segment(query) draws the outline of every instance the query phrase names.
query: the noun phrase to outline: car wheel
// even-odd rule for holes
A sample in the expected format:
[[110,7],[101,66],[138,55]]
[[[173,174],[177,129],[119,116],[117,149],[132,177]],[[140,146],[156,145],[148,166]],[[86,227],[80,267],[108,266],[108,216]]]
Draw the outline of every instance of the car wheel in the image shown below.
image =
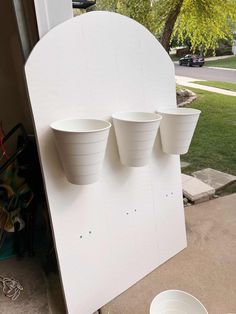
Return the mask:
[[190,61],[189,63],[188,61],[187,66],[190,67],[192,66]]
[[179,62],[179,65],[182,66],[182,62]]
[[204,66],[200,64],[199,67],[200,67]]

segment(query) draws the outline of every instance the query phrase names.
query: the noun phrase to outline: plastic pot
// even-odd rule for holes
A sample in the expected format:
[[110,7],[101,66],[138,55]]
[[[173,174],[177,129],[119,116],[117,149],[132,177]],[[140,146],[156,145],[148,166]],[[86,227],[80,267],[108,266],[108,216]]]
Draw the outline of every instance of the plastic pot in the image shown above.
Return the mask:
[[150,307],[150,314],[208,314],[207,310],[199,300],[190,294],[186,292],[179,290],[166,290],[157,295],[153,300]]
[[120,158],[122,164],[126,166],[133,167],[140,167],[144,166],[148,164],[155,140],[160,123],[162,118],[159,114],[146,112],[120,112],[112,115],[116,136]]
[[53,131],[57,149],[66,176],[69,182],[74,184],[83,185],[90,184],[98,181],[101,175],[101,171],[105,153],[109,131],[111,124],[108,122],[103,120],[89,119],[69,119],[65,120],[56,121],[51,124],[51,128]]
[[161,122],[160,129],[161,138],[162,146],[163,151],[168,154],[178,154],[176,155],[184,154],[188,152],[189,148],[201,111],[196,109],[186,108],[170,108],[168,109],[159,109],[158,111],[162,116],[163,118]]

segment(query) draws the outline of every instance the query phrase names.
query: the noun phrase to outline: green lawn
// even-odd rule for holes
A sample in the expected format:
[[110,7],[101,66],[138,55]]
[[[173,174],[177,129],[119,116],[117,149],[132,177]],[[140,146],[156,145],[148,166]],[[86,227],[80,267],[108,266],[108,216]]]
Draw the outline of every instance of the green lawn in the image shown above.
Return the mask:
[[209,86],[223,89],[232,91],[236,91],[236,85],[235,83],[231,83],[218,81],[195,81],[192,83],[195,83],[201,85]]
[[221,171],[236,175],[236,98],[232,96],[227,96],[210,92],[190,88],[198,94],[198,99],[188,107],[199,109],[202,111],[188,154],[181,156],[181,160],[191,163],[189,167],[182,169],[186,173],[190,173],[194,171],[209,167]]
[[213,61],[205,61],[205,66],[220,67],[227,68],[231,68],[236,69],[236,56],[233,56],[225,59],[221,59]]

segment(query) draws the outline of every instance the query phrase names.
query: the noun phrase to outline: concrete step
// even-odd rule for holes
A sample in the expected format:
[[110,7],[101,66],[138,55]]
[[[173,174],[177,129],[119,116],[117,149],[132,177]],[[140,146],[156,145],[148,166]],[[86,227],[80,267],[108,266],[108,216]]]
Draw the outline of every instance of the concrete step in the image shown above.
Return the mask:
[[221,190],[227,186],[235,182],[236,182],[236,176],[222,172],[219,171],[211,168],[208,168],[198,171],[192,173],[193,176],[207,184],[214,188],[216,191]]
[[182,183],[183,193],[185,197],[195,204],[203,202],[211,199],[215,193],[215,189],[211,186],[194,177],[184,174],[182,174]]

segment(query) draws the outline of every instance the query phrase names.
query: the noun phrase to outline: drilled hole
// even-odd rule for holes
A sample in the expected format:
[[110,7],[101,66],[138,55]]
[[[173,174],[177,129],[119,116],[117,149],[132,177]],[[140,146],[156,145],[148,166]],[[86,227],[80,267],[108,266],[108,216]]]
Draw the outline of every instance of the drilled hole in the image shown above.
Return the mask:
[[82,237],[84,236],[80,235],[80,239],[82,239]]

